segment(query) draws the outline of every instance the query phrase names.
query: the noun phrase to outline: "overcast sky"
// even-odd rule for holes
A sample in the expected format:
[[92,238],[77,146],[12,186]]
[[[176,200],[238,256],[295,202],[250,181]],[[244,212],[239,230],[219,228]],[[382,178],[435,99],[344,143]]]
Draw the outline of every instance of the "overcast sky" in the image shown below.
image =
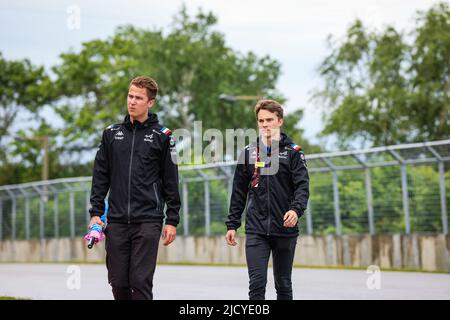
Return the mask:
[[[135,0],[122,1],[102,0],[64,1],[24,0],[18,1],[0,0],[0,50],[7,59],[29,58],[34,64],[49,67],[58,63],[58,55],[72,48],[77,51],[83,42],[98,38],[104,39],[113,34],[116,27],[125,24],[132,24],[138,27],[149,28],[168,29],[173,17],[185,3],[190,14],[195,14],[200,6],[205,11],[212,11],[219,19],[216,29],[225,34],[227,45],[244,53],[251,50],[260,56],[267,54],[282,63],[282,73],[277,87],[289,99],[285,105],[287,111],[300,107],[305,108],[305,116],[301,124],[305,131],[306,137],[315,142],[319,142],[315,136],[322,128],[321,113],[309,100],[311,90],[317,87],[318,79],[315,69],[327,53],[326,46],[326,38],[330,33],[337,37],[342,37],[349,26],[357,17],[372,28],[381,28],[388,24],[393,25],[400,30],[410,30],[414,25],[413,18],[417,10],[426,10],[439,1],[421,0],[316,0],[312,1],[280,0],[276,1],[250,0],[196,0],[192,1],[170,0],[165,1]],[[69,28],[70,10],[74,6],[80,10],[80,28]]]

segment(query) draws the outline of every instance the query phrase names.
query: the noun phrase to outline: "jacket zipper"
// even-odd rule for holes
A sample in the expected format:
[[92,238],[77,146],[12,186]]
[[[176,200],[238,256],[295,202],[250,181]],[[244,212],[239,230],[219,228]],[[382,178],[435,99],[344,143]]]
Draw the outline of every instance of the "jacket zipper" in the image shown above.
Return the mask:
[[[269,237],[270,233],[271,217],[270,202],[270,180],[269,182],[270,175],[267,174],[266,176],[267,184],[267,200],[268,204],[267,208],[268,216],[268,225],[267,234]],[[266,145],[265,151],[266,159],[269,159],[269,155],[267,151],[267,147]]]
[[132,164],[134,149],[135,133],[136,129],[134,126],[133,131],[132,144],[131,151],[129,169],[129,175],[128,194],[128,224],[130,224],[130,211],[131,193],[131,180],[132,168]]
[[157,205],[157,209],[159,212],[160,208],[160,201],[158,195],[157,188],[157,184],[155,183],[153,183],[153,186],[156,199]]
[[267,182],[267,191],[268,205],[267,210],[268,208],[268,225],[267,234],[269,237],[270,233],[271,218],[270,205],[270,190],[269,175],[266,176]]

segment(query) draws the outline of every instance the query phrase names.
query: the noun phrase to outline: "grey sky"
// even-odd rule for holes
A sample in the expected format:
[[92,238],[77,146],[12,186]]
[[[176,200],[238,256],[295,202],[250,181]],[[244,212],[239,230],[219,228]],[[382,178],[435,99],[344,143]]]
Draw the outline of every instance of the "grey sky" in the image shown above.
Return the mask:
[[[342,0],[338,1],[326,0],[305,1],[283,0],[274,1],[258,0],[194,0],[185,2],[190,14],[195,14],[200,6],[204,11],[211,11],[220,19],[216,29],[225,34],[228,45],[242,52],[252,51],[261,56],[268,54],[282,63],[282,75],[277,86],[288,99],[285,105],[288,111],[301,107],[305,108],[305,116],[301,124],[305,131],[306,137],[315,142],[320,142],[314,137],[322,128],[320,111],[308,100],[311,90],[318,86],[318,78],[314,70],[327,53],[326,46],[326,38],[330,33],[338,37],[344,35],[346,29],[356,18],[360,18],[369,26],[379,28],[389,23],[402,31],[412,29],[414,15],[417,10],[426,10],[439,1],[423,0],[365,0]],[[127,24],[145,28],[168,28],[173,17],[183,4],[182,0],[160,1],[139,0],[119,1],[96,0],[63,1],[25,0],[19,1],[0,0],[0,50],[7,59],[29,58],[34,64],[41,64],[49,67],[57,63],[59,54],[72,48],[78,50],[82,42],[111,35],[117,26]],[[72,6],[79,8],[81,16],[80,28],[71,30],[67,25],[70,14],[67,9]]]

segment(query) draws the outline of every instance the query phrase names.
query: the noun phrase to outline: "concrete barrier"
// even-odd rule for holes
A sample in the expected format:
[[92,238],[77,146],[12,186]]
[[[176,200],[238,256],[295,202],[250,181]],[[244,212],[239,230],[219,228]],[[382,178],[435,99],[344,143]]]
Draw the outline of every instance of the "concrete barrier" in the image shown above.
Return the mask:
[[[294,264],[306,266],[333,266],[366,267],[370,265],[376,265],[382,268],[415,269],[427,271],[450,271],[450,236],[441,234],[423,234],[401,235],[379,235],[309,236],[303,235],[298,238]],[[19,241],[0,241],[0,262],[81,261],[87,262],[104,261],[105,257],[104,241],[89,251],[84,241],[81,237],[74,239],[65,238],[55,239]],[[225,244],[224,236],[201,237],[187,236],[178,236],[175,242],[167,247],[160,244],[158,261],[162,263],[196,263],[229,264],[245,264],[245,238],[237,238],[238,246],[232,247]]]

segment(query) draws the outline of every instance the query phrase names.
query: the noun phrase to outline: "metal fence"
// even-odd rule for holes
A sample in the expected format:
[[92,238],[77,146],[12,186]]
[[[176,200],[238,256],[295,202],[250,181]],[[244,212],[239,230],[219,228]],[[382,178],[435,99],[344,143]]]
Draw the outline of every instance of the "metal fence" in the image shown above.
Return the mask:
[[[307,212],[300,221],[301,233],[314,234],[377,234],[430,232],[448,234],[448,203],[450,192],[449,174],[450,152],[450,140],[383,147],[362,150],[306,155],[310,177],[310,199]],[[77,237],[85,234],[90,217],[88,213],[91,182],[91,177],[79,177],[4,186],[0,186],[0,240],[42,239],[64,237]],[[180,167],[180,190],[182,198],[181,223],[180,233],[186,235],[207,235],[224,234],[235,165],[233,161],[212,164]]]

